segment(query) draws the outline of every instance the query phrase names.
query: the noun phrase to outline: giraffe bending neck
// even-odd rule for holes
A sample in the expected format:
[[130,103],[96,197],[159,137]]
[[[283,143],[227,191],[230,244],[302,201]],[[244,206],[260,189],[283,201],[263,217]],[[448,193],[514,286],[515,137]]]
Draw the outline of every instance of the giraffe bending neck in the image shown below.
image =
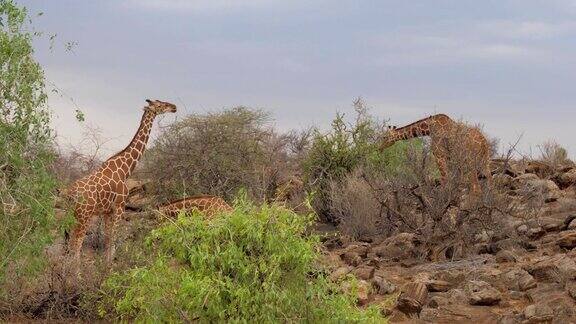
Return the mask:
[[149,110],[145,110],[142,117],[138,130],[127,147],[110,158],[102,165],[102,169],[110,165],[116,166],[122,170],[121,174],[123,179],[128,178],[136,167],[139,160],[142,156],[148,142],[154,120],[157,115],[155,112]]
[[442,114],[438,114],[420,120],[406,126],[400,128],[394,129],[394,135],[391,139],[393,142],[426,136],[431,136],[431,129],[437,125],[438,123],[443,124],[447,124],[453,121],[446,115]]

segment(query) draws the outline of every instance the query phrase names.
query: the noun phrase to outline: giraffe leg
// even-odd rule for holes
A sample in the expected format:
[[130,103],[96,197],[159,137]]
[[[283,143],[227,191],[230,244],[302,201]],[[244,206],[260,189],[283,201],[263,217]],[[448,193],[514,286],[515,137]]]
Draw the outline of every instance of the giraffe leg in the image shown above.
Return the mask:
[[440,174],[441,178],[440,179],[442,185],[446,185],[446,184],[448,180],[447,174],[448,175],[446,162],[444,159],[438,158],[437,160],[437,164]]
[[111,263],[113,261],[113,257],[115,252],[115,241],[116,227],[118,222],[121,218],[124,210],[123,206],[117,206],[111,214],[106,215],[105,220],[105,229],[104,227],[105,232],[105,236],[104,240],[105,246],[105,259],[107,263]]
[[77,223],[72,231],[69,241],[69,245],[68,252],[72,255],[75,260],[79,260],[81,252],[83,241],[86,235],[87,228],[93,215],[94,214],[84,214],[82,218],[77,218]]

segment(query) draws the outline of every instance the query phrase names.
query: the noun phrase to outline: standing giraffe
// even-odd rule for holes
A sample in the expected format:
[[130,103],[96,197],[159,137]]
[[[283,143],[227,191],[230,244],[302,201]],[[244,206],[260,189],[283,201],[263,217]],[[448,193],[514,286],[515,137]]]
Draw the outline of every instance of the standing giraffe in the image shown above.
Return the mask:
[[[397,141],[426,136],[430,136],[431,140],[431,150],[436,160],[441,177],[442,184],[446,184],[448,172],[448,163],[451,153],[447,146],[451,142],[456,141],[464,145],[459,149],[466,149],[472,160],[479,159],[480,166],[469,172],[471,187],[473,192],[478,192],[478,176],[482,174],[489,182],[491,178],[491,174],[489,165],[490,161],[490,147],[485,137],[479,129],[475,127],[470,127],[454,121],[445,114],[437,114],[400,128],[393,127],[389,129],[385,135],[381,145],[381,149],[388,148]],[[462,138],[454,138],[459,135]]]
[[71,203],[76,221],[69,243],[69,252],[78,260],[80,256],[82,244],[88,227],[93,217],[102,214],[104,218],[105,249],[105,257],[107,262],[111,262],[114,252],[115,229],[118,221],[124,213],[128,190],[125,182],[135,168],[145,149],[156,116],[169,112],[176,113],[176,105],[158,100],[146,100],[148,105],[144,107],[144,111],[139,128],[129,145],[124,149],[107,160],[94,172],[74,182],[65,192],[68,199]]
[[207,196],[197,196],[189,197],[171,202],[157,207],[159,211],[167,216],[175,217],[180,211],[188,212],[196,210],[204,214],[208,217],[211,217],[218,213],[231,211],[232,209],[221,197],[205,195]]

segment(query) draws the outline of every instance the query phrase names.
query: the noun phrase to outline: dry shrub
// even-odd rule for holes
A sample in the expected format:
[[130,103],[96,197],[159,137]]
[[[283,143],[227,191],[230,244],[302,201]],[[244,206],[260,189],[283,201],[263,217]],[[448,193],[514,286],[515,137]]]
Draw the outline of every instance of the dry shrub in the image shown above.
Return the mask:
[[141,174],[154,182],[153,192],[161,202],[188,195],[201,194],[210,194],[217,195],[229,200],[242,189],[246,190],[250,197],[260,201],[272,199],[278,187],[293,176],[297,176],[298,164],[296,160],[300,152],[294,152],[293,147],[300,151],[306,144],[306,137],[295,134],[282,135],[277,133],[270,127],[268,114],[260,110],[255,110],[243,107],[239,107],[218,112],[210,113],[204,115],[194,114],[163,129],[160,135],[145,155]]
[[540,156],[539,160],[545,163],[549,166],[554,170],[560,169],[561,167],[574,164],[568,157],[567,150],[554,141],[550,140],[538,146],[540,152]]
[[80,141],[74,145],[70,145],[64,146],[56,144],[54,148],[55,152],[55,159],[52,164],[51,169],[60,183],[64,185],[68,184],[78,179],[99,167],[104,160],[100,157],[105,146],[110,140],[105,138],[102,134],[102,130],[96,127],[85,125],[82,137]]
[[84,303],[88,296],[95,295],[104,279],[107,273],[102,264],[97,263],[83,262],[80,267],[78,276],[70,259],[60,255],[53,255],[48,257],[48,263],[43,273],[33,280],[28,280],[12,272],[4,287],[6,293],[0,300],[0,319],[7,320],[11,318],[20,318],[52,320],[63,320],[71,318],[80,319],[96,318],[95,310],[91,310]]
[[471,143],[465,140],[468,126],[462,124],[452,130],[441,140],[442,149],[449,157],[447,178],[445,184],[440,184],[434,158],[428,146],[408,149],[402,172],[391,174],[378,169],[364,168],[359,169],[339,185],[334,183],[332,197],[337,202],[331,212],[338,213],[341,220],[341,228],[345,233],[357,238],[362,234],[373,233],[388,236],[400,233],[415,233],[422,249],[421,255],[431,259],[458,258],[474,250],[478,236],[488,236],[500,238],[506,235],[505,217],[513,212],[513,207],[503,191],[486,179],[482,180],[477,193],[471,191],[471,174],[485,170],[485,158],[470,147]]
[[358,169],[341,182],[331,182],[331,211],[334,218],[338,220],[338,226],[341,233],[353,238],[361,238],[373,236],[382,232],[378,225],[382,215],[383,209],[379,202],[375,197],[375,193],[370,186],[362,177],[363,169]]

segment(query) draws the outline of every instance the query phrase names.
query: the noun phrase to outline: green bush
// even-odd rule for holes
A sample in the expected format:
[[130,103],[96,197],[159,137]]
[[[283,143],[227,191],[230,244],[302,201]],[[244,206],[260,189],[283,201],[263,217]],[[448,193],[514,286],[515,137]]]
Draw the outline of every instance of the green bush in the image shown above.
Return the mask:
[[411,145],[422,146],[422,141],[418,139],[399,143],[381,152],[379,146],[379,141],[384,131],[384,123],[371,116],[363,101],[359,99],[354,102],[354,106],[356,115],[353,123],[347,124],[343,114],[338,114],[332,123],[331,131],[324,133],[316,130],[309,153],[303,164],[305,179],[308,186],[307,190],[313,194],[313,207],[323,221],[337,222],[336,218],[330,213],[331,199],[330,190],[334,183],[341,181],[359,167],[363,167],[367,172],[374,170],[381,172],[401,172],[404,162],[407,148]]
[[315,262],[319,256],[319,240],[317,236],[305,234],[307,228],[313,220],[312,216],[301,216],[276,205],[256,207],[246,203],[239,203],[234,212],[208,221],[197,215],[190,217],[181,216],[175,221],[152,232],[147,241],[156,254],[152,265],[112,275],[103,286],[103,295],[99,307],[101,314],[113,319],[132,320],[151,322],[161,321],[165,322],[199,320],[203,322],[253,322],[260,323],[283,322],[308,322],[378,320],[379,316],[375,309],[361,310],[354,306],[355,301],[351,296],[340,293],[338,288],[327,280]]
[[227,200],[232,199],[240,189],[245,189],[253,199],[262,201],[274,191],[274,180],[277,175],[287,169],[287,142],[273,131],[269,123],[269,116],[265,111],[241,107],[204,114],[192,114],[180,121],[176,122],[165,128],[144,156],[142,175],[153,181],[155,194],[160,201],[170,200],[188,195],[211,194],[220,196]]
[[21,275],[38,269],[42,259],[42,249],[51,239],[50,231],[54,226],[53,199],[54,179],[48,170],[53,157],[51,148],[52,134],[49,125],[50,115],[46,105],[46,96],[43,70],[33,57],[32,42],[37,33],[28,30],[29,20],[26,10],[19,7],[9,0],[0,0],[0,198],[2,205],[0,212],[0,284],[4,281],[6,269],[10,268],[12,272]]

